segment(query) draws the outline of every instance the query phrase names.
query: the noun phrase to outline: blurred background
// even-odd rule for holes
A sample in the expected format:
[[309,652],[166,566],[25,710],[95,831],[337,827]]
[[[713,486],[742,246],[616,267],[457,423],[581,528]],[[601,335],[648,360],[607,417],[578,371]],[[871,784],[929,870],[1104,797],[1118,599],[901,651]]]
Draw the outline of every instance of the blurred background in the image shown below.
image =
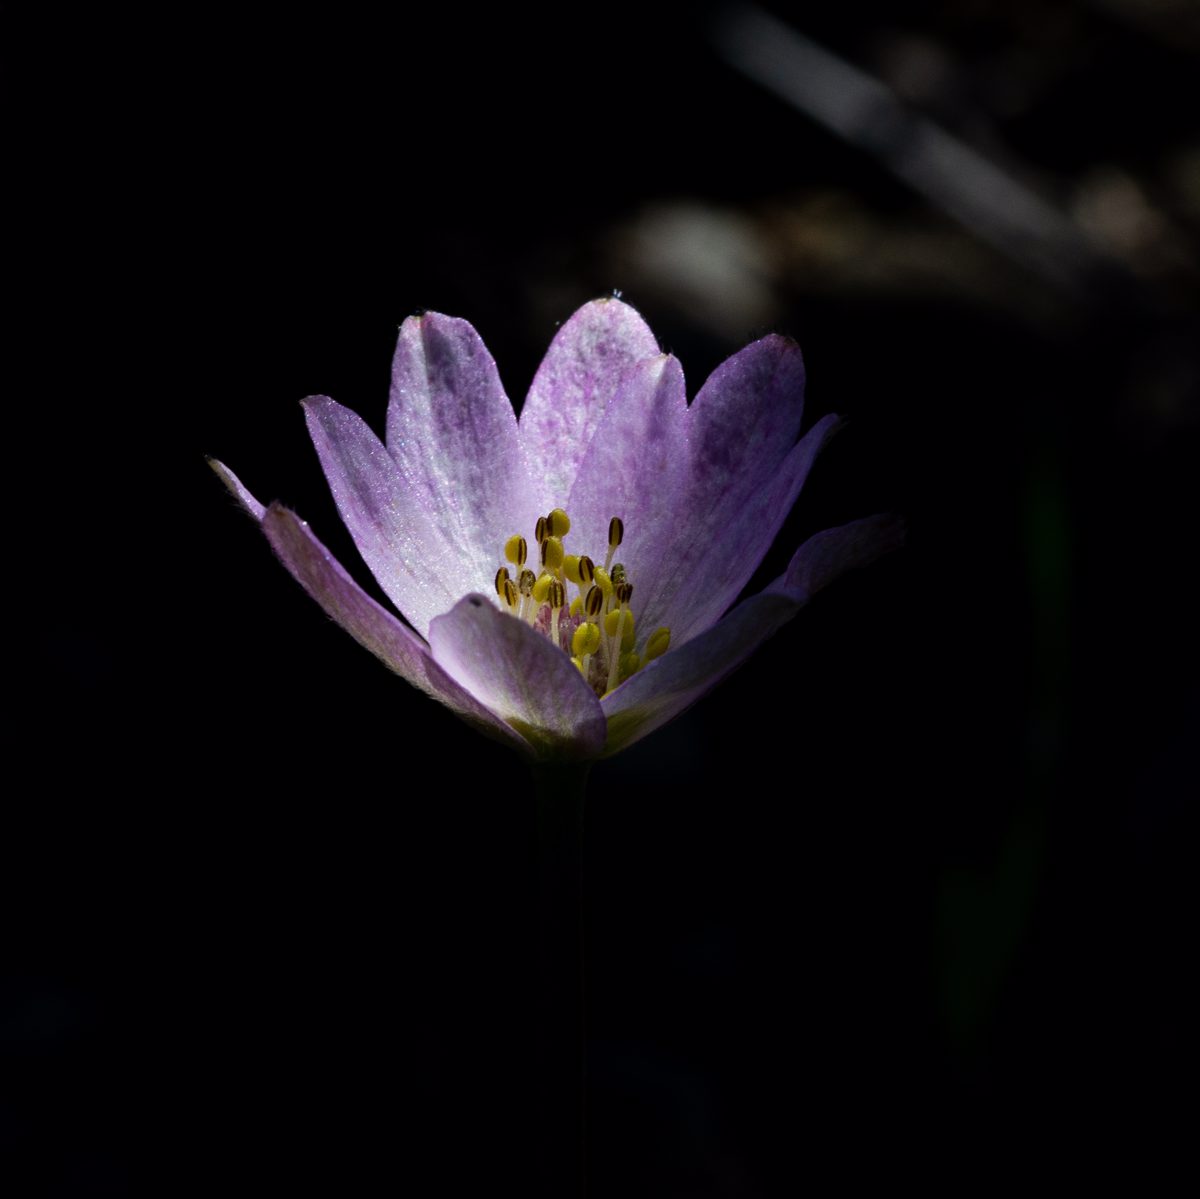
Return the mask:
[[9,18],[15,418],[19,438],[13,583],[17,719],[0,869],[0,1151],[13,1196],[292,1192],[459,1194],[528,1178],[538,1138],[531,1116],[533,811],[521,765],[394,678],[319,613],[205,467],[205,454],[225,459],[258,495],[294,506],[361,582],[373,587],[332,506],[296,401],[326,392],[382,427],[396,326],[421,308],[467,317],[483,335],[517,404],[558,324],[586,299],[619,290],[683,364],[692,394],[723,357],[770,330],[796,337],[808,362],[808,419],[841,412],[851,424],[823,455],[754,586],[774,576],[808,534],[881,510],[908,519],[907,549],[839,582],[688,716],[592,772],[587,849],[591,1156],[595,1196],[768,1197],[834,1178],[838,1190],[899,1182],[974,1193],[1032,1176],[1077,1184],[1168,1171],[1183,1154],[1184,800],[1196,795],[1195,507],[1200,249],[1199,27],[1191,0],[847,0],[839,5],[525,6],[486,13],[226,5]]

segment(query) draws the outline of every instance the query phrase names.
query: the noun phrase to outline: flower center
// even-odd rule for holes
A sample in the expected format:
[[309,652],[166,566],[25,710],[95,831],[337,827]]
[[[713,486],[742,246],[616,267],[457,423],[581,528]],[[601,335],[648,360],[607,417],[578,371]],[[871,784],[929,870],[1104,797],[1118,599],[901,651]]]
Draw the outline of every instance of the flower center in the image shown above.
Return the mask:
[[[565,510],[557,508],[537,520],[535,531],[536,553],[531,566],[527,539],[518,533],[508,538],[503,550],[507,564],[497,570],[494,587],[504,609],[542,633],[566,653],[598,695],[602,697],[648,662],[662,655],[669,648],[670,630],[661,626],[642,642],[639,654],[635,618],[631,606],[633,584],[623,563],[612,561],[624,537],[624,523],[616,516],[609,521],[607,554],[601,567],[590,556],[565,553],[564,542],[572,524]],[[572,586],[578,593],[573,599],[568,596]]]

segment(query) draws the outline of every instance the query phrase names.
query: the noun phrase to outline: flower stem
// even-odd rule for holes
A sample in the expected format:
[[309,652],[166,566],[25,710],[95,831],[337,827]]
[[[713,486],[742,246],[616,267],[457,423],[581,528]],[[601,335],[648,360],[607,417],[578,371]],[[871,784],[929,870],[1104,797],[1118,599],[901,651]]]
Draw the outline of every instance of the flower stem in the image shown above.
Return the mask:
[[538,764],[533,767],[537,816],[539,964],[538,975],[539,1081],[538,1156],[542,1194],[553,1199],[582,1199],[585,1193],[585,1070],[583,868],[584,803],[589,763]]

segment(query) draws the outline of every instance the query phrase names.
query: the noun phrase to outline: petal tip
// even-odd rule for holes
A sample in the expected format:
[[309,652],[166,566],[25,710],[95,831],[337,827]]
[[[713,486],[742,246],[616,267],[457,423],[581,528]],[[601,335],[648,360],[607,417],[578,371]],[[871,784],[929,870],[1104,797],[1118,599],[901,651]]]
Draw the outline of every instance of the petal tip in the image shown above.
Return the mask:
[[756,347],[762,352],[768,353],[782,360],[794,356],[803,364],[803,353],[799,342],[793,337],[787,334],[772,332],[752,343],[751,347]]
[[644,343],[653,342],[654,348],[645,355],[650,356],[658,352],[658,344],[640,312],[621,297],[614,295],[602,295],[586,302],[573,313],[564,324],[580,323],[586,325],[600,325],[624,330],[626,334]]
[[781,581],[784,592],[804,601],[828,585],[846,571],[866,567],[884,555],[903,548],[907,534],[907,523],[900,515],[884,513],[853,521],[845,525],[825,530],[808,539],[796,552]]
[[206,461],[210,468],[214,471],[243,509],[257,521],[263,520],[266,509],[245,486],[233,471],[216,458],[209,456]]

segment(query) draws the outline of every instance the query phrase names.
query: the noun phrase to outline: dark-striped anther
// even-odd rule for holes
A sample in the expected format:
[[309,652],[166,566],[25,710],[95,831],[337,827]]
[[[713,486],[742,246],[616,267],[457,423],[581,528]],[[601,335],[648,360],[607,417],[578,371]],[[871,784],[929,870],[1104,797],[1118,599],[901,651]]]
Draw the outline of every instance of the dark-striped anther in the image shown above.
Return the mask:
[[505,549],[505,555],[507,560],[519,568],[524,566],[527,558],[527,544],[525,538],[517,533],[506,540]]

